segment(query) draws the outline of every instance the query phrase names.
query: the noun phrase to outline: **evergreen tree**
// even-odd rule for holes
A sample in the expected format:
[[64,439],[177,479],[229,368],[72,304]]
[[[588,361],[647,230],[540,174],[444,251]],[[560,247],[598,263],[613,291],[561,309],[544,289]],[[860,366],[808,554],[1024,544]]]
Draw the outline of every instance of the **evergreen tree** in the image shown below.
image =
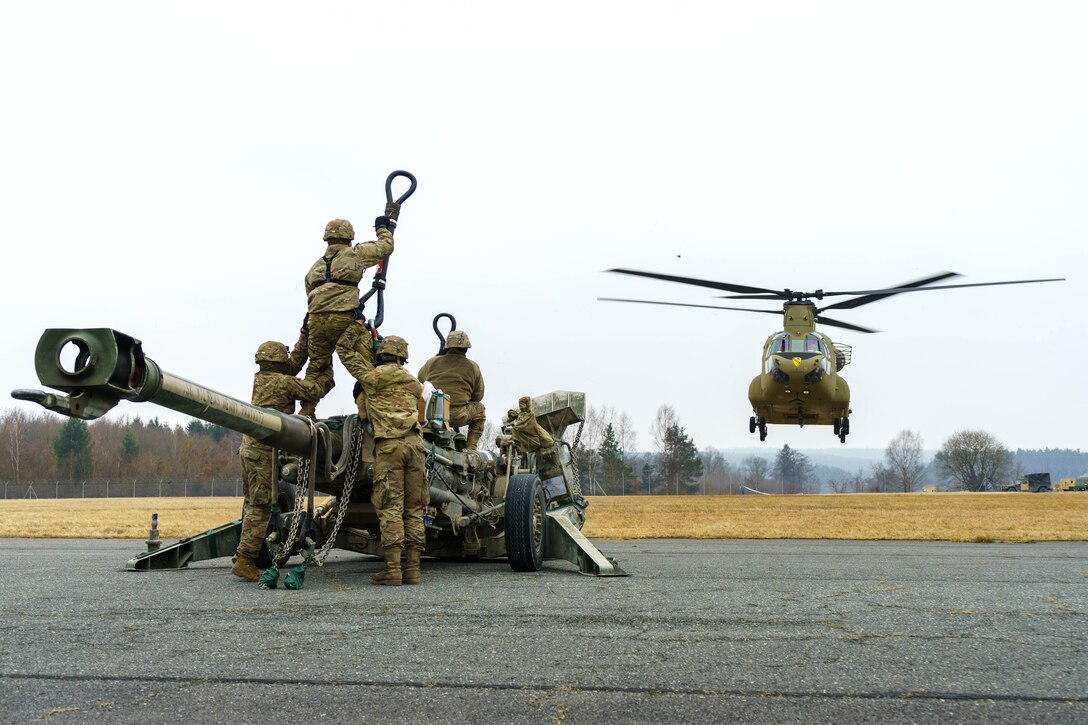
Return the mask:
[[121,441],[121,449],[119,459],[119,478],[122,474],[122,466],[127,466],[135,459],[139,452],[139,445],[131,429],[127,427]]
[[643,465],[642,470],[641,485],[647,495],[652,494],[655,486],[657,485],[657,478],[655,470],[655,466],[652,462],[648,462]]
[[667,492],[680,493],[692,493],[696,491],[695,480],[703,474],[703,462],[693,441],[679,424],[671,424],[665,430],[663,443],[664,450],[659,463],[660,472]]
[[85,481],[90,477],[91,460],[90,439],[87,423],[83,420],[76,418],[68,418],[53,440],[53,449],[57,462],[58,470],[78,481]]
[[812,466],[808,458],[801,452],[791,448],[787,443],[783,447],[776,456],[772,472],[781,485],[781,492],[788,492],[792,493],[803,492],[804,488],[804,482],[812,476]]
[[608,494],[624,494],[624,482],[630,479],[632,473],[631,468],[624,462],[624,455],[621,449],[613,426],[609,422],[604,433],[604,437],[599,450],[600,462],[600,474],[599,481]]

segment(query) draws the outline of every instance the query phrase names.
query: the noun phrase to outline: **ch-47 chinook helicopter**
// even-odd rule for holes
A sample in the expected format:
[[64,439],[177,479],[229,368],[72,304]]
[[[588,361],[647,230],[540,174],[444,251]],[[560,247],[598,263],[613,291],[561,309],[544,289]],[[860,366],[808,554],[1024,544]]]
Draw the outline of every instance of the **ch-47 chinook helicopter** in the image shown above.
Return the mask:
[[[761,372],[749,384],[749,397],[754,414],[749,420],[749,432],[758,432],[761,442],[767,438],[767,424],[830,425],[842,444],[850,432],[850,392],[848,384],[839,373],[851,360],[851,347],[831,340],[826,334],[816,330],[816,324],[867,333],[877,330],[829,318],[822,313],[832,309],[851,309],[902,293],[960,288],[1058,281],[1063,279],[1040,279],[932,286],[927,286],[959,275],[953,272],[942,272],[890,288],[843,291],[824,291],[802,292],[789,289],[779,290],[627,269],[613,269],[607,271],[738,293],[721,296],[728,299],[783,300],[783,311],[619,298],[597,298],[603,301],[624,302],[777,314],[783,315],[783,329],[770,335],[764,343]],[[853,298],[820,307],[812,301],[837,296],[848,296]]]

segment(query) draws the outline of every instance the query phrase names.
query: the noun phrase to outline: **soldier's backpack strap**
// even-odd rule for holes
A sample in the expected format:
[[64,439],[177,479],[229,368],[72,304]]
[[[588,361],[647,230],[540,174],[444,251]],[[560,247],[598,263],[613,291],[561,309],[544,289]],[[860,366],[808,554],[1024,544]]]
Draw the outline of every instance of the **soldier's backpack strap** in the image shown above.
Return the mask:
[[331,264],[335,259],[337,255],[331,257],[323,256],[322,259],[325,264],[325,279],[316,283],[313,288],[315,288],[327,283],[333,283],[347,286],[358,287],[359,281],[351,281],[332,277],[331,268]]

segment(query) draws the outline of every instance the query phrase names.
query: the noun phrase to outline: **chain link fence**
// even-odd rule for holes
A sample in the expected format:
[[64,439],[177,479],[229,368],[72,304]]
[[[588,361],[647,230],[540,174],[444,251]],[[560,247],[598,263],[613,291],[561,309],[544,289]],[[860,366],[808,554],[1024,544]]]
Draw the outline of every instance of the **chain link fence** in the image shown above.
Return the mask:
[[238,496],[242,496],[242,481],[240,476],[220,479],[151,481],[147,480],[113,480],[86,482],[56,481],[44,481],[24,482],[6,481],[0,482],[2,489],[2,499],[69,498],[110,498]]

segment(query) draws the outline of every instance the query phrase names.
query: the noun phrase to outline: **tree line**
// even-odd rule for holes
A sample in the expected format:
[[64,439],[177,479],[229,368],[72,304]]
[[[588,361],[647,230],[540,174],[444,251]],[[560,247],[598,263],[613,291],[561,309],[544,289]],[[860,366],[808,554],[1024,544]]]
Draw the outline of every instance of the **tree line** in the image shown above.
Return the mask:
[[[626,412],[610,407],[589,407],[584,425],[567,430],[583,491],[587,495],[658,495],[768,493],[912,492],[931,484],[945,490],[983,491],[1000,489],[1024,473],[1048,471],[1054,480],[1088,472],[1088,453],[1062,449],[1011,451],[986,431],[961,431],[949,437],[933,459],[926,461],[921,434],[908,430],[901,431],[887,444],[883,461],[853,471],[815,464],[802,452],[785,444],[770,457],[753,455],[728,459],[724,452],[711,446],[699,449],[671,405],[661,405],[651,424],[649,450],[640,449],[635,423]],[[17,483],[64,481],[93,483],[130,481],[165,482],[226,480],[239,476],[237,452],[242,436],[225,428],[192,419],[186,426],[164,424],[157,419],[119,418],[85,421],[15,408],[0,413],[0,480]],[[493,443],[497,429],[489,422],[482,443]]]
[[76,418],[63,418],[46,412],[36,413],[16,408],[0,414],[0,479],[16,483],[33,483],[59,480],[92,483],[127,481],[157,482],[219,480],[240,475],[237,452],[242,436],[223,427],[192,420],[185,426],[164,424],[155,418],[145,421],[139,417],[103,419],[90,423]]

